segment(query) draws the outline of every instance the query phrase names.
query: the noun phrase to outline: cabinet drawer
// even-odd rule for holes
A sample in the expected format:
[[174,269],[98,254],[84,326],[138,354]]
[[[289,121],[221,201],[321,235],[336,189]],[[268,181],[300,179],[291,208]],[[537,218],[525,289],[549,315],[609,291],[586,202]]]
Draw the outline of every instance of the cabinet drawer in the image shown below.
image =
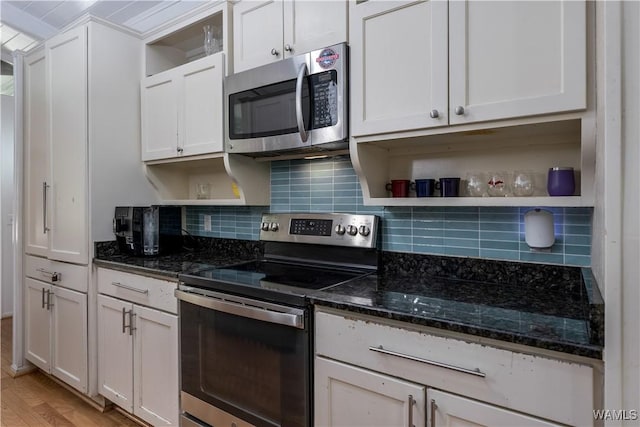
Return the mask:
[[316,316],[316,354],[409,380],[418,383],[571,425],[593,425],[594,391],[593,367],[505,350],[460,340],[436,336],[414,330],[378,323],[379,319],[344,312],[344,316],[317,311]]
[[86,266],[72,264],[26,255],[25,258],[25,275],[32,278],[59,286],[85,293],[88,291],[88,267]]
[[147,306],[172,313],[177,314],[177,300],[173,293],[177,287],[177,282],[166,281],[104,268],[98,268],[97,272],[98,280],[98,289],[99,293],[111,296],[138,304]]

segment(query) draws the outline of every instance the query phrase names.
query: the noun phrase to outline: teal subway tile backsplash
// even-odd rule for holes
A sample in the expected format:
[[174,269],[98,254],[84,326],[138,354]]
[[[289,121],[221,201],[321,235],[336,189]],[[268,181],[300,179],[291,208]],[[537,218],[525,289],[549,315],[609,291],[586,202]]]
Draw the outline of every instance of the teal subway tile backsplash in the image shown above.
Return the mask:
[[[582,266],[590,266],[592,208],[548,208],[554,215],[556,242],[549,252],[532,252],[524,241],[524,215],[532,207],[396,207],[364,206],[359,181],[348,157],[340,157],[332,159],[275,161],[271,163],[271,205],[263,207],[190,206],[186,208],[186,224],[188,232],[195,235],[255,240],[259,239],[259,226],[262,212],[338,212],[376,214],[382,218],[381,246],[382,250],[429,254],[448,255]],[[211,231],[204,231],[204,215],[211,215]]]

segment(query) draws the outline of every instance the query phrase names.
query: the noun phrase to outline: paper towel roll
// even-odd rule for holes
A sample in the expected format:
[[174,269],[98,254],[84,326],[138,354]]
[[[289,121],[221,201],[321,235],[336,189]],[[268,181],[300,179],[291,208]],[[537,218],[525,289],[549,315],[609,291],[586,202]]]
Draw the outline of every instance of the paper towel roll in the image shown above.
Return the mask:
[[540,209],[535,209],[525,213],[525,240],[528,246],[534,249],[544,249],[549,248],[554,245],[555,240],[553,218],[552,212]]

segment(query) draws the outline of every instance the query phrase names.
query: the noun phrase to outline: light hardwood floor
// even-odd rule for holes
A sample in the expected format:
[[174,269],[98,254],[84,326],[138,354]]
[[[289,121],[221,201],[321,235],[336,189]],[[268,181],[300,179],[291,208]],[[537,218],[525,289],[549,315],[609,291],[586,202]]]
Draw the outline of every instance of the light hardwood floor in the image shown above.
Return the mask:
[[140,427],[136,423],[114,410],[102,413],[95,409],[78,397],[39,371],[13,379],[9,374],[12,355],[12,318],[2,319],[0,328],[1,342],[1,375],[0,379],[1,389],[1,399],[0,426],[5,427],[36,426],[68,426],[89,427],[98,426],[102,427],[117,426]]

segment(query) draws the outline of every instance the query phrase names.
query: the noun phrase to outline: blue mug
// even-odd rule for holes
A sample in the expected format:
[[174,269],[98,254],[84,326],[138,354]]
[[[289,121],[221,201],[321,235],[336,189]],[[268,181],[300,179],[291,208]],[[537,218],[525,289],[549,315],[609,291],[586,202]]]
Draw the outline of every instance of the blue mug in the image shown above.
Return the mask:
[[436,179],[415,179],[415,191],[417,197],[432,197],[436,188]]
[[452,177],[450,178],[440,178],[439,182],[440,192],[441,197],[458,197],[459,195],[460,177]]

